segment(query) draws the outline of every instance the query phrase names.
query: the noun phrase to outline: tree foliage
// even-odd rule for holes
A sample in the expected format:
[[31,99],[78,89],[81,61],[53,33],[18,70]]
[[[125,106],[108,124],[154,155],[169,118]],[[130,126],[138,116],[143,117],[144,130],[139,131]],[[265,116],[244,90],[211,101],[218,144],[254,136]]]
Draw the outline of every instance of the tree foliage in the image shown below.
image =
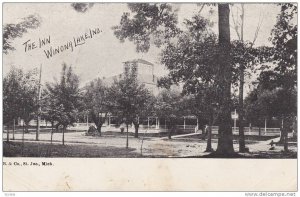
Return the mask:
[[[297,63],[297,20],[296,22],[297,14],[297,4],[289,3],[280,4],[281,9],[280,13],[277,17],[277,21],[272,31],[271,36],[271,40],[275,48],[273,57],[277,64],[275,71],[278,71],[282,73],[287,72],[290,70],[295,71]],[[296,81],[296,76],[294,76],[294,77]]]
[[250,120],[258,121],[259,118],[269,118],[276,117],[280,119],[284,117],[292,117],[296,115],[297,111],[296,112],[297,106],[297,92],[296,88],[290,89],[285,88],[284,84],[286,80],[285,76],[279,74],[275,71],[265,71],[260,74],[258,79],[258,83],[257,88],[252,91],[246,99],[246,103],[247,103],[246,107],[247,115]]
[[119,79],[116,79],[112,85],[109,90],[109,97],[111,98],[111,102],[112,112],[118,115],[124,121],[127,126],[134,122],[137,124],[136,118],[144,113],[148,106],[148,102],[151,101],[151,93],[146,89],[144,84],[139,83],[137,79],[137,66],[134,62],[133,66],[126,62],[124,72]]
[[5,24],[3,27],[3,50],[4,54],[8,54],[9,51],[15,50],[15,49],[12,45],[12,40],[18,37],[22,37],[24,33],[28,33],[28,29],[34,29],[38,28],[41,24],[41,18],[37,15],[30,15],[22,19],[21,22],[20,22],[16,24]]
[[76,122],[76,118],[80,107],[82,105],[81,100],[82,94],[81,96],[81,91],[79,88],[79,78],[73,71],[72,67],[67,65],[63,62],[60,81],[57,81],[53,83],[48,83],[47,86],[48,98],[51,99],[49,108],[51,105],[56,106],[57,111],[55,113],[55,117],[57,122],[65,128],[70,125]]
[[161,64],[162,62],[170,72],[167,76],[160,79],[159,84],[161,86],[168,87],[172,84],[176,84],[183,83],[184,93],[194,93],[201,84],[210,83],[214,82],[216,73],[217,61],[216,57],[217,55],[217,38],[208,27],[209,21],[200,16],[196,16],[189,20],[184,21],[188,30],[180,34],[177,39],[177,42],[169,43],[162,52]]
[[[159,47],[173,37],[176,36],[179,31],[177,27],[177,16],[176,11],[173,10],[172,6],[167,3],[128,3],[128,7],[131,12],[126,12],[122,15],[119,26],[113,26],[114,33],[117,38],[122,42],[123,42],[127,39],[135,44],[137,52],[148,52],[151,43]],[[130,15],[132,13],[135,15]]]
[[84,13],[88,11],[92,6],[93,8],[94,3],[72,3],[71,5],[73,9],[77,11],[77,12]]
[[165,119],[166,122],[170,130],[168,136],[170,140],[172,135],[175,132],[178,120],[184,116],[185,115],[190,115],[189,112],[189,108],[187,108],[186,109],[188,100],[184,97],[181,95],[180,91],[179,91],[175,89],[164,89],[157,95],[155,104],[154,106],[156,115],[157,117]]
[[37,76],[38,73],[36,69],[25,72],[21,69],[16,68],[12,67],[9,73],[4,77],[3,84],[3,118],[4,124],[11,122],[13,119],[22,118],[26,125],[36,116],[37,104],[37,97],[38,83]]
[[109,105],[108,88],[100,78],[97,78],[89,83],[85,88],[85,92],[84,97],[85,108],[91,116],[93,121],[95,124],[100,135],[101,135],[101,128],[106,119],[109,112]]

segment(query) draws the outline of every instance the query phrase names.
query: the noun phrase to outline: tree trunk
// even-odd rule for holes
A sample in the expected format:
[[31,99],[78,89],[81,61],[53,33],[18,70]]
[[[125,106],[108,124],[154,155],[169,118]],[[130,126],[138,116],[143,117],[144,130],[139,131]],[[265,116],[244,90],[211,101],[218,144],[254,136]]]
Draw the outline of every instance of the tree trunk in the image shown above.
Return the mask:
[[97,125],[97,130],[99,134],[100,137],[102,134],[101,132],[102,124],[98,124],[100,125]]
[[243,117],[244,119],[244,112],[243,108],[244,108],[243,102],[243,98],[244,74],[244,66],[242,65],[240,65],[240,77],[239,94],[239,152],[244,153],[246,151],[245,148],[245,144],[244,127],[244,122]]
[[9,124],[7,127],[7,142],[9,142]]
[[284,142],[284,151],[287,152],[288,150],[288,132],[289,122],[287,118],[284,119],[283,128]]
[[284,142],[285,135],[284,132],[283,128],[281,126],[280,131],[280,138],[278,142],[276,143],[280,144],[283,144]]
[[218,138],[218,146],[216,152],[216,154],[224,156],[229,156],[234,154],[233,144],[233,140],[231,124],[231,111],[230,107],[231,103],[231,83],[232,73],[230,57],[230,38],[229,15],[230,12],[228,3],[218,3],[219,27],[219,58],[218,83],[218,87],[220,102],[220,112],[219,116],[220,120],[220,124],[218,134],[219,134]]
[[259,136],[261,136],[261,127],[259,125]]
[[208,129],[207,134],[208,138],[207,139],[207,146],[205,152],[212,152],[213,151],[211,142],[212,132],[212,120],[210,120],[209,125],[207,129]]
[[29,122],[25,122],[25,133],[29,133],[28,126],[29,126]]
[[64,146],[64,142],[65,140],[64,141],[65,128],[67,127],[63,126],[62,131],[62,141]]
[[171,127],[168,133],[168,139],[171,139],[172,136],[175,131],[175,125],[173,121],[170,121],[171,125]]
[[126,148],[127,150],[129,145],[128,138],[128,124],[126,124],[127,133],[126,140]]
[[24,122],[23,120],[22,131],[22,157],[24,153],[24,136],[25,132],[24,127]]
[[15,140],[15,118],[13,121],[13,140]]
[[22,130],[22,143],[24,143],[24,137],[25,131],[24,127],[24,123],[23,121]]
[[52,146],[53,136],[53,129],[54,125],[55,124],[51,123],[51,144]]
[[[246,150],[245,145],[244,126],[244,105],[243,101],[244,85],[244,72],[245,68],[243,63],[242,62],[239,66],[240,78],[239,83],[240,81],[239,88],[239,128],[239,152],[244,153]],[[241,20],[241,41],[244,42],[244,4],[242,4],[241,7],[242,7]]]
[[138,138],[138,136],[139,124],[135,123],[137,124],[134,124],[135,129],[135,133],[134,137],[137,138]]
[[284,142],[284,136],[285,138],[284,133],[283,124],[281,124],[280,129],[280,140],[276,143],[283,144]]
[[284,151],[287,152],[288,150],[288,132],[285,128],[284,136],[285,134],[284,141]]
[[171,139],[172,133],[172,129],[174,128],[171,127],[168,133],[168,139]]

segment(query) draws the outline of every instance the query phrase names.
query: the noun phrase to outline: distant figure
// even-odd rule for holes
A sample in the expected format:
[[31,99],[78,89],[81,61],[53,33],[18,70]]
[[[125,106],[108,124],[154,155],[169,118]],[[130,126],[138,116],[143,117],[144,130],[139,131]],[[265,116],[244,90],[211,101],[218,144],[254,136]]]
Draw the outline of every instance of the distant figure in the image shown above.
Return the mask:
[[94,136],[97,131],[96,127],[93,125],[91,125],[88,130],[86,134],[87,135],[89,135]]
[[125,129],[126,126],[125,123],[121,123],[120,127],[121,133],[123,133]]
[[202,138],[204,141],[206,136],[207,136],[209,127],[206,123],[204,129],[204,134]]
[[271,146],[269,150],[274,150],[275,148],[274,144],[275,144],[273,140],[272,139],[269,145],[271,145]]

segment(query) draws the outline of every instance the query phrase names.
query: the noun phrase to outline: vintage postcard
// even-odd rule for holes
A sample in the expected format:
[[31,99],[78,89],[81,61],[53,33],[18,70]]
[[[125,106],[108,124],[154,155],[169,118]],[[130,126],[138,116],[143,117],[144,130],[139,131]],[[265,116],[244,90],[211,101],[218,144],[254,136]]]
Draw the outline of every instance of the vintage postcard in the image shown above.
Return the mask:
[[3,7],[2,33],[3,38],[2,81],[2,95],[3,191],[274,191],[284,191],[287,196],[293,196],[297,190],[297,56],[298,4],[294,2],[276,3],[250,3],[208,2],[180,3],[162,2],[144,3],[140,2],[108,3],[44,3],[40,2],[22,3],[4,2]]

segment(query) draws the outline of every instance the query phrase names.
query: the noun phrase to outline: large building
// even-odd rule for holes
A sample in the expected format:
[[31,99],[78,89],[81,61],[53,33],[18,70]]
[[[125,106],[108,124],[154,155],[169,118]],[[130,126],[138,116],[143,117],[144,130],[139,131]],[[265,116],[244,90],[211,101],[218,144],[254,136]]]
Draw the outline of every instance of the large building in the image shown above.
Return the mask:
[[[134,60],[123,62],[125,69],[125,65],[127,65],[131,66],[136,65],[137,67],[137,78],[138,82],[145,85],[145,87],[155,95],[157,95],[159,91],[159,87],[158,89],[157,84],[158,79],[156,75],[154,73],[154,64],[142,59],[134,59]],[[104,79],[104,82],[108,84],[108,85],[112,84],[114,80],[121,76],[122,76],[122,74],[118,74],[120,75],[117,75]]]

